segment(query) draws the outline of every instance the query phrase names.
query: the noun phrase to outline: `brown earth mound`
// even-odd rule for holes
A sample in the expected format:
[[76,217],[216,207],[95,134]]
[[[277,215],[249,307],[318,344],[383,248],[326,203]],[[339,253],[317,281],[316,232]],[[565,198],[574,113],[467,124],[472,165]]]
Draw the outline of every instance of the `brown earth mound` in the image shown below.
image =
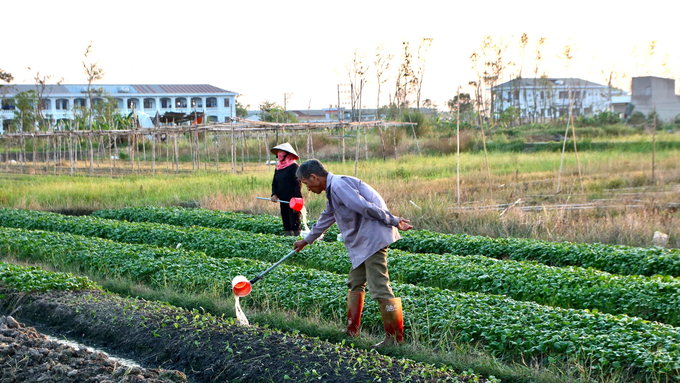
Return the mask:
[[260,327],[245,327],[236,325],[233,320],[137,299],[122,298],[116,295],[97,291],[61,292],[28,295],[0,289],[0,304],[6,311],[18,309],[16,316],[51,326],[58,331],[81,334],[89,341],[108,343],[108,347],[120,353],[133,354],[133,358],[144,365],[183,371],[192,379],[203,382],[220,381],[253,382],[312,381],[335,382],[397,382],[486,381],[478,377],[408,361],[392,359],[378,354]]
[[161,383],[186,382],[186,376],[181,372],[121,366],[101,352],[92,352],[85,349],[78,349],[46,339],[45,335],[38,333],[34,328],[23,325],[10,316],[2,316],[0,320],[0,382],[4,383],[17,382],[38,382],[51,383],[90,382]]

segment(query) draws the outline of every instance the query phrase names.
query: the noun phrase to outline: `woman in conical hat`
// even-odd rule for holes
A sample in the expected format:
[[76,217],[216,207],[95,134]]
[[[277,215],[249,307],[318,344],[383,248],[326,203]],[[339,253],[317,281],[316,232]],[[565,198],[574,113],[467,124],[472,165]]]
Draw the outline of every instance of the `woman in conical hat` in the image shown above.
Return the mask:
[[[300,157],[289,143],[284,143],[271,149],[272,154],[277,156],[277,163],[272,184],[272,191],[271,200],[275,202],[280,200],[289,201],[293,198],[301,198],[301,183],[296,176],[296,172],[299,166],[296,162]],[[280,203],[280,207],[284,230],[284,235],[291,236],[299,236],[301,224],[300,217],[300,212],[293,210],[289,204]]]

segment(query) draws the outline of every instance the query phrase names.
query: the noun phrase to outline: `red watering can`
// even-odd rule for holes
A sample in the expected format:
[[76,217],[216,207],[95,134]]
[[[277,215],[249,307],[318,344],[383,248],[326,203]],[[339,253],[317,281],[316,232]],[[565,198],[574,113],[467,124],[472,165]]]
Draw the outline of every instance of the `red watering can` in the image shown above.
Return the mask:
[[[289,201],[285,201],[279,200],[275,202],[288,203],[292,209],[296,211],[301,211],[304,206],[303,200],[304,199],[295,197],[296,198],[291,198],[291,200]],[[271,198],[257,197],[255,198],[258,199],[270,201],[271,201]]]

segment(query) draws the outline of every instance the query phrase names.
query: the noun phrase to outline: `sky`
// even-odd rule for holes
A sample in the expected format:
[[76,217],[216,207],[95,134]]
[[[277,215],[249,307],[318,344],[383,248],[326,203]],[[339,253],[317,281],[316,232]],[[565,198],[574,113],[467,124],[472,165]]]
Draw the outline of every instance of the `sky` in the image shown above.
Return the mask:
[[[522,62],[523,73],[533,72],[535,43],[539,37],[546,37],[541,68],[550,77],[578,77],[606,85],[602,71],[614,70],[627,76],[648,74],[680,79],[680,42],[677,26],[680,19],[680,2],[650,0],[632,5],[621,2],[596,0],[563,2],[545,1],[390,1],[354,0],[339,2],[307,1],[178,1],[120,0],[113,2],[87,1],[34,1],[6,1],[1,8],[2,41],[0,45],[0,69],[13,74],[17,84],[33,84],[36,73],[52,76],[49,82],[63,81],[69,84],[86,84],[82,61],[87,44],[93,43],[89,58],[106,72],[99,84],[209,84],[241,94],[240,101],[254,110],[265,100],[283,105],[286,96],[288,109],[319,109],[338,104],[337,85],[349,83],[348,67],[355,51],[365,55],[369,69],[361,104],[374,109],[377,99],[377,85],[373,63],[377,46],[383,44],[385,52],[394,54],[388,80],[383,86],[380,103],[385,104],[394,86],[394,72],[401,62],[402,42],[408,41],[415,56],[421,38],[433,38],[432,44],[426,54],[421,99],[431,99],[442,109],[460,86],[463,92],[469,91],[467,84],[476,77],[470,58],[486,34],[508,45],[505,57],[517,64],[506,73],[517,73]],[[573,58],[568,69],[559,55],[567,44],[573,47]],[[519,38],[524,32],[530,38],[523,61],[519,46]],[[654,56],[646,60],[650,41],[657,41]]]

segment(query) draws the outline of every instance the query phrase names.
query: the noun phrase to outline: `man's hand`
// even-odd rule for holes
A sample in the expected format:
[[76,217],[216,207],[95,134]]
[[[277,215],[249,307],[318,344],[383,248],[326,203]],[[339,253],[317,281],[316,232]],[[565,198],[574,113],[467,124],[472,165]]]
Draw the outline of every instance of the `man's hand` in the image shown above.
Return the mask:
[[297,252],[299,252],[305,248],[308,244],[305,240],[299,240],[294,243],[294,250]]
[[400,218],[398,229],[404,231],[409,230],[413,228],[413,226],[409,223],[410,221],[403,218]]
[[279,199],[277,195],[272,195],[271,197],[271,201],[273,202],[277,202]]

